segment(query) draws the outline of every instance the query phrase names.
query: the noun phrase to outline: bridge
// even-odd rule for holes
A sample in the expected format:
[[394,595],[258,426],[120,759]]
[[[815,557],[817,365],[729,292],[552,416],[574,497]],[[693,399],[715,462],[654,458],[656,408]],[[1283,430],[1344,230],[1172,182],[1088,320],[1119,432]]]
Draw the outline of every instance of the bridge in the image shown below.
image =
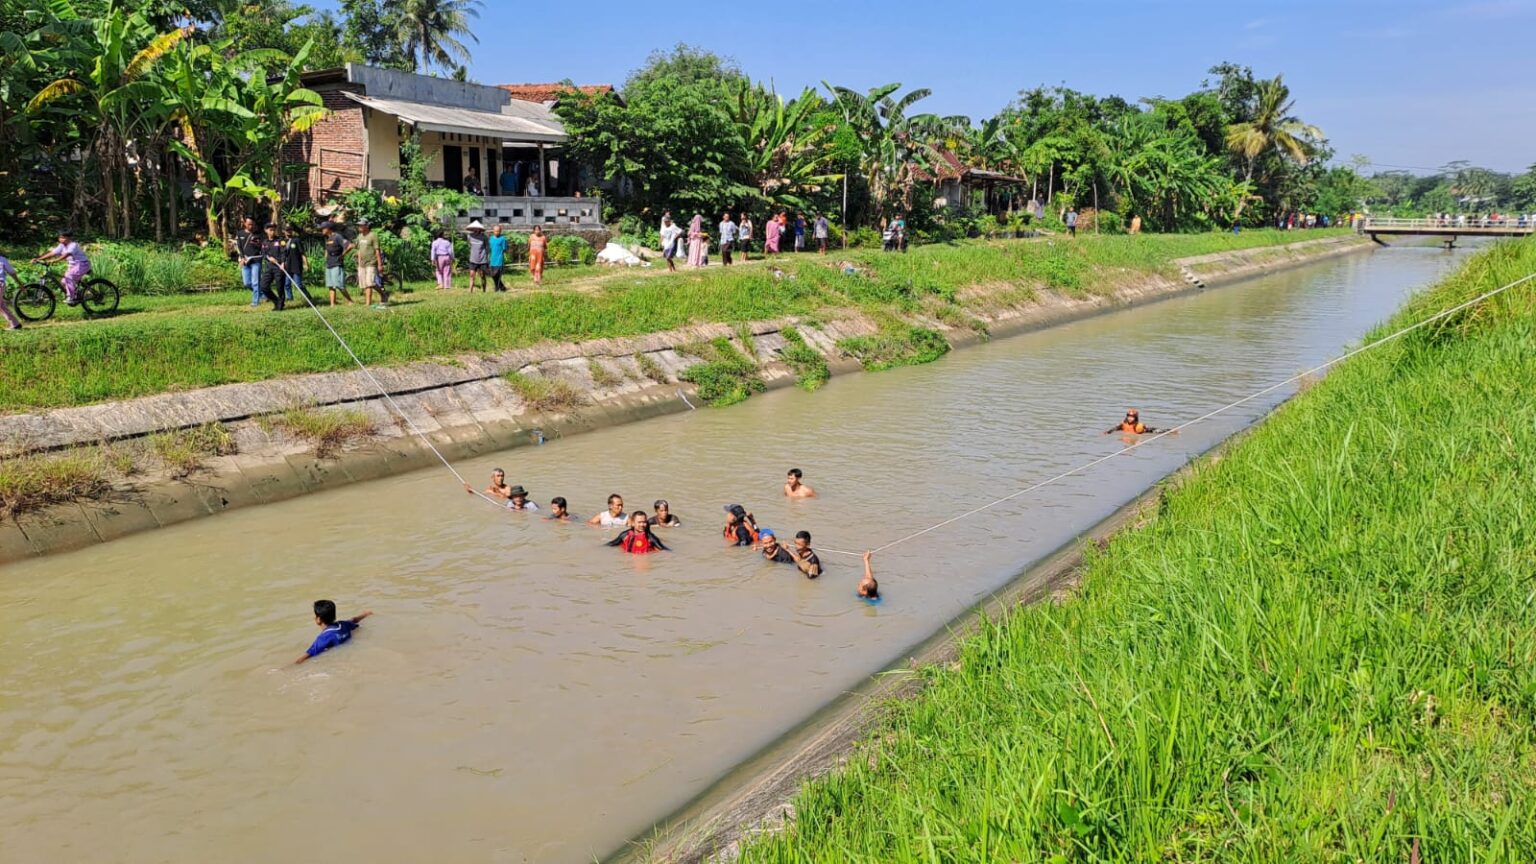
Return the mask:
[[1443,237],[1447,247],[1454,246],[1456,238],[1470,236],[1515,237],[1528,236],[1536,232],[1536,218],[1528,216],[1494,218],[1462,216],[1451,217],[1405,218],[1366,217],[1358,229],[1359,233],[1366,234],[1384,246],[1381,236],[1426,236]]

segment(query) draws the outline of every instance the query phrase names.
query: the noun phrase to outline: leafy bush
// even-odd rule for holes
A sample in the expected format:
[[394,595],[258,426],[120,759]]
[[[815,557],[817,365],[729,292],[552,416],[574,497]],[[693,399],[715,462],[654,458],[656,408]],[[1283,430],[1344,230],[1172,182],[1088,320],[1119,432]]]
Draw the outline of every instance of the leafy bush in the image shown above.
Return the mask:
[[202,256],[192,257],[177,250],[141,244],[103,243],[92,246],[89,252],[94,274],[114,282],[123,292],[131,294],[164,295],[183,293],[202,287],[231,283],[238,279],[237,271],[227,259],[216,266],[202,263]]
[[566,266],[574,264],[594,264],[596,259],[596,253],[591,244],[582,237],[566,234],[556,234],[549,237],[547,252],[547,263],[556,266]]
[[737,350],[728,339],[722,337],[705,343],[698,343],[678,348],[682,353],[702,358],[704,362],[694,364],[683,371],[678,377],[697,386],[698,396],[713,406],[720,407],[744,401],[753,393],[762,391],[767,388],[759,374],[757,363]]
[[658,227],[636,215],[631,214],[620,218],[617,226],[620,237],[615,241],[627,246],[634,242],[651,249],[660,249],[661,245],[660,235]]
[[876,229],[866,226],[851,230],[848,234],[848,241],[851,248],[880,248],[884,245],[881,233]]
[[814,391],[824,384],[830,377],[830,371],[826,360],[818,351],[807,343],[795,327],[784,327],[780,332],[786,343],[780,354],[796,373],[796,384],[806,391]]
[[523,401],[530,411],[541,412],[568,413],[586,404],[586,397],[581,391],[564,379],[525,375],[518,372],[508,372],[503,377]]
[[837,342],[838,347],[856,358],[867,371],[878,371],[905,365],[917,365],[934,361],[947,354],[951,347],[937,331],[917,326],[907,325],[892,321],[885,324],[879,332],[870,336],[852,337]]

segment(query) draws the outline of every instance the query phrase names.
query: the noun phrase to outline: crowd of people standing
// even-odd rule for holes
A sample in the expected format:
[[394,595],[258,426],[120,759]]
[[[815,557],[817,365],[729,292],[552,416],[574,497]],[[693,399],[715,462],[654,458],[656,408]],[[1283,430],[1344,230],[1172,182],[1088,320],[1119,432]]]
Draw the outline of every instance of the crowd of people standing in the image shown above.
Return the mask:
[[[757,227],[748,212],[723,212],[713,234],[709,233],[702,213],[696,211],[685,229],[676,222],[670,211],[663,214],[659,229],[661,252],[669,270],[676,271],[676,257],[686,254],[688,266],[696,268],[708,266],[712,240],[716,243],[722,266],[732,265],[738,252],[744,261],[749,260],[757,238]],[[824,213],[818,213],[809,219],[803,214],[781,211],[768,218],[763,227],[762,254],[772,256],[790,250],[797,253],[806,251],[809,243],[814,243],[819,254],[827,254],[831,231],[830,221]]]

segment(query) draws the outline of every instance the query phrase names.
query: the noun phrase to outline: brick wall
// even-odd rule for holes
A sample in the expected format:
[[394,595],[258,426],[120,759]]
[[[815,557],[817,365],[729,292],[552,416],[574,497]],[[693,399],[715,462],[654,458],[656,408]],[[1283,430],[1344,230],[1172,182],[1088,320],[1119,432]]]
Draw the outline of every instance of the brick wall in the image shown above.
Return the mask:
[[288,163],[309,165],[307,172],[299,178],[289,197],[291,204],[320,203],[351,190],[366,186],[366,133],[362,106],[343,95],[343,91],[362,92],[361,86],[348,84],[319,90],[325,105],[332,113],[308,132],[293,137],[285,147],[284,158]]

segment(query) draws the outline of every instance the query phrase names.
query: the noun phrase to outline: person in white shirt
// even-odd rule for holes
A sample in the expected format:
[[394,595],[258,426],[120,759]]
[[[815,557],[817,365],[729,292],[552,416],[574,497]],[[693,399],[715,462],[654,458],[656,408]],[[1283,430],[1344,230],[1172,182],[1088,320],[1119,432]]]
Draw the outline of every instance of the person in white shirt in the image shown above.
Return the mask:
[[719,225],[722,266],[728,266],[732,264],[732,250],[737,237],[738,229],[736,223],[732,221],[731,214],[728,212],[723,214]]
[[660,233],[662,252],[669,271],[676,272],[675,259],[679,246],[679,240],[683,233],[682,229],[672,221],[671,217],[668,215],[663,217]]

